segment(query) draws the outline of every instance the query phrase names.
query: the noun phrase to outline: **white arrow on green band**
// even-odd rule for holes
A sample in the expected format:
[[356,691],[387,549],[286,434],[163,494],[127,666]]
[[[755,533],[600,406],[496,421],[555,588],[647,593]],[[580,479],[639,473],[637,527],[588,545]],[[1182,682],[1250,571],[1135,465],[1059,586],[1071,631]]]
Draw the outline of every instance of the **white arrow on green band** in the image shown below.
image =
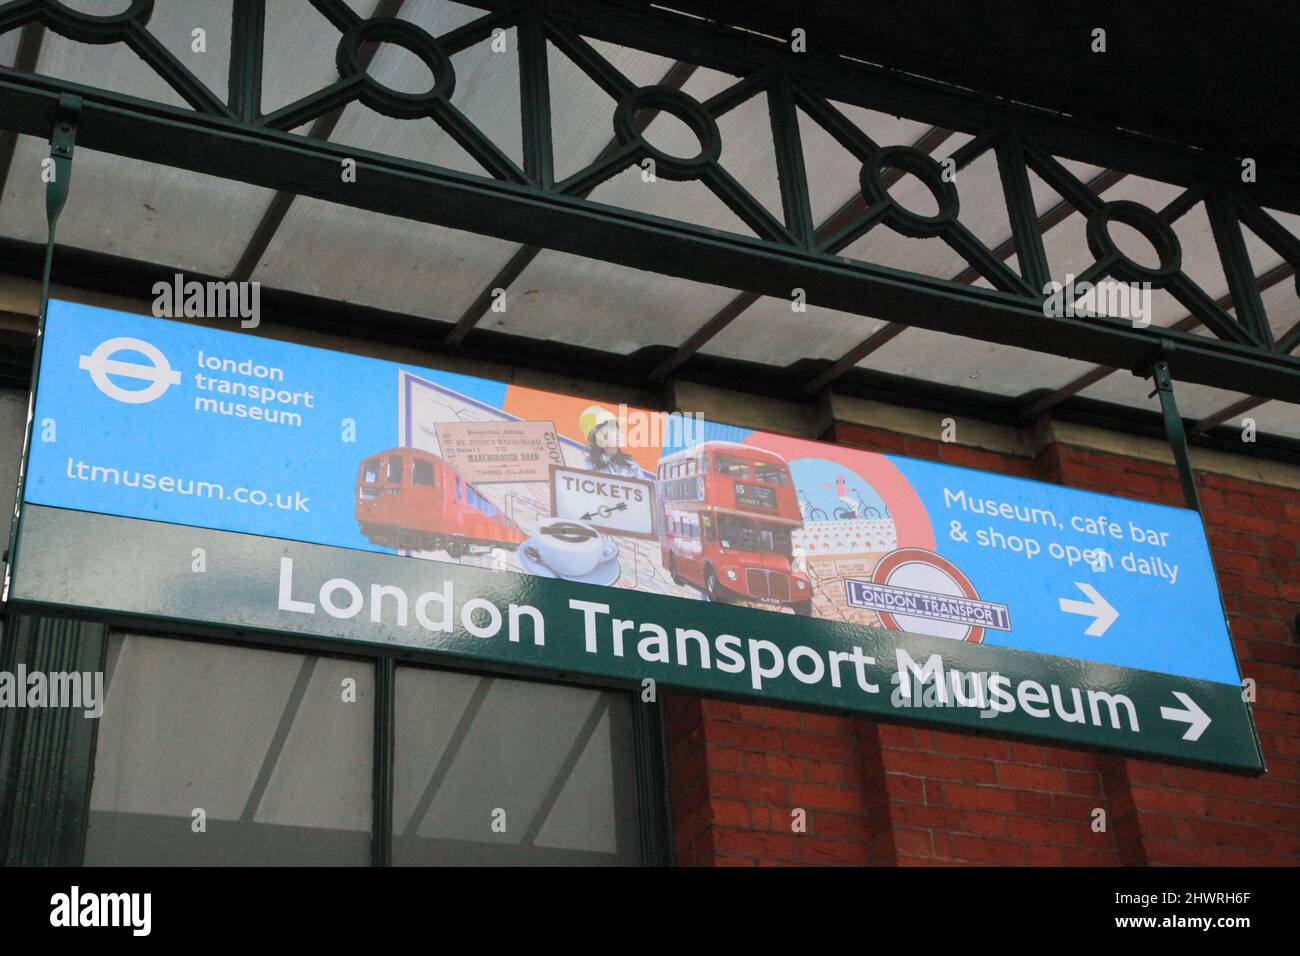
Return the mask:
[[1165,719],[1189,724],[1188,728],[1181,739],[1196,742],[1213,720],[1184,692],[1172,691],[1173,695],[1184,705],[1184,709],[1179,709],[1168,707],[1160,707],[1160,714]]

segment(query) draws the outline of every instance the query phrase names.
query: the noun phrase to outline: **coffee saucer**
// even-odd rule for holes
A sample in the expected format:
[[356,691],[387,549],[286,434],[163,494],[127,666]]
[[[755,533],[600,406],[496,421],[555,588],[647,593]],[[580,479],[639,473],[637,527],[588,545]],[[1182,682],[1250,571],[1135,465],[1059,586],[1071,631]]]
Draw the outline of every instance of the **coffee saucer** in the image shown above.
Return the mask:
[[601,585],[610,585],[617,581],[621,573],[619,558],[617,552],[610,558],[600,562],[590,571],[581,576],[562,576],[541,561],[530,558],[526,549],[537,550],[534,539],[530,538],[520,545],[518,552],[519,561],[525,572],[536,576],[566,580],[578,583]]

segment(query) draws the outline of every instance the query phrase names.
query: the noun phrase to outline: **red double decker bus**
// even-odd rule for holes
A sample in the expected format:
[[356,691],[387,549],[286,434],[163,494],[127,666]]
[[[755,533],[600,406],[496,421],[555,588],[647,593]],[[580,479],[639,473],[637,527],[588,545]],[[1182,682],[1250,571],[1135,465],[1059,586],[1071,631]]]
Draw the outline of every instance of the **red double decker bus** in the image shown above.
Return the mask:
[[792,608],[798,613],[811,614],[812,589],[809,577],[792,569],[792,531],[803,524],[790,469],[782,455],[739,443],[710,441],[662,458],[658,467],[662,559],[675,583],[696,585],[715,601],[728,601],[739,597]]
[[474,546],[516,549],[525,537],[519,528],[439,456],[409,448],[394,448],[370,457],[359,466],[355,516],[364,537],[373,544],[398,550],[426,551],[445,550],[451,558],[459,558]]

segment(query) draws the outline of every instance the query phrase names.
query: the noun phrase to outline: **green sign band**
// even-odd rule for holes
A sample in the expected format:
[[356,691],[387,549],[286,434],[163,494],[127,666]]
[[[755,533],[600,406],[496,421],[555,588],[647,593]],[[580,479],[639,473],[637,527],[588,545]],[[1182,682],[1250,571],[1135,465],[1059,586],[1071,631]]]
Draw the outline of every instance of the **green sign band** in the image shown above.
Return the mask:
[[822,707],[1100,747],[1258,773],[1265,768],[1241,687],[1034,653],[808,618],[423,560],[31,505],[24,509],[10,599],[25,605],[78,609],[415,648],[462,658],[686,688],[705,692]]

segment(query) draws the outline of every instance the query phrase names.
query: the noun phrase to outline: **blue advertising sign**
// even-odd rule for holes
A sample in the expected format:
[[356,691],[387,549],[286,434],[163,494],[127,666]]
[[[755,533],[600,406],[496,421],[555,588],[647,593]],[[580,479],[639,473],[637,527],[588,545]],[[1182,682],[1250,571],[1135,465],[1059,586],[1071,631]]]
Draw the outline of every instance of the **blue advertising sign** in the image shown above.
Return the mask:
[[[1202,523],[1194,511],[750,430],[686,415],[660,413],[258,337],[56,301],[50,303],[25,495],[28,504],[511,572],[543,579],[744,607],[937,640],[1044,655],[1239,688],[1238,672]],[[1243,705],[1237,732],[1251,733]]]

